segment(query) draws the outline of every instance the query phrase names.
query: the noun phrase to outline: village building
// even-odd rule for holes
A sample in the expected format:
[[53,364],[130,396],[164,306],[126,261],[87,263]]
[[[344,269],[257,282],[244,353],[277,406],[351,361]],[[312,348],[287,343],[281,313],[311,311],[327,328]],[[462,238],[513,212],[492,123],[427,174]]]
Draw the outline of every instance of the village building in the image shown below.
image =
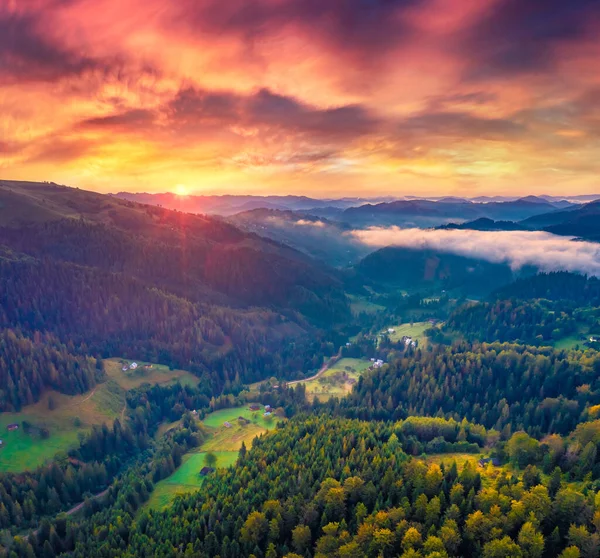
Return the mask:
[[135,362],[133,362],[132,364],[131,362],[130,368],[132,369],[136,369],[138,366],[139,365]]
[[272,411],[272,407],[269,405],[265,405],[265,410],[266,412],[270,412]]
[[249,405],[249,409],[252,411],[259,411],[261,407],[260,406],[260,405],[254,403]]
[[231,428],[232,426],[232,424],[230,422],[226,421],[225,423],[224,421],[224,426],[227,428]]
[[265,412],[263,416],[266,417],[272,416],[270,415],[273,414],[269,411]]
[[491,462],[491,463],[494,467],[498,467],[502,464],[501,463],[499,459],[495,457],[491,458],[483,458],[478,461],[478,465],[481,467],[485,467],[487,464]]
[[10,431],[15,431],[19,429],[19,425],[16,423],[12,423],[7,426],[7,430]]
[[207,467],[205,466],[199,471],[200,476],[207,476],[207,475],[212,473],[215,472],[215,469],[211,467]]

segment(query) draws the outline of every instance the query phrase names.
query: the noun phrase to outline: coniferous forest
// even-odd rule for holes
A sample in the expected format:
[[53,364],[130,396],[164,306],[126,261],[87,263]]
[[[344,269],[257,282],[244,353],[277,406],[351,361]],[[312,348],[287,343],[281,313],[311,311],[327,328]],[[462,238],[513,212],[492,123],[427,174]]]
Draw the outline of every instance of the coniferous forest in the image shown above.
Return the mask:
[[[368,262],[350,269],[333,269],[283,245],[241,231],[217,218],[201,217],[60,188],[52,193],[63,196],[80,213],[0,229],[0,424],[7,432],[0,451],[13,451],[15,429],[31,445],[58,438],[54,423],[40,424],[39,412],[53,418],[55,399],[84,403],[105,386],[118,402],[102,422],[83,425],[75,440],[38,466],[0,472],[0,558],[168,557],[239,558],[595,557],[600,555],[600,357],[594,338],[600,312],[598,280],[571,273],[537,273],[510,282],[475,301],[457,286],[473,291],[460,257],[451,260],[458,281],[422,281],[414,270],[400,270],[403,288],[363,272]],[[152,500],[197,454],[208,457],[230,443],[228,428],[256,427],[260,418],[268,427],[235,444],[232,466],[206,466],[194,471],[196,486],[180,492],[160,508]],[[173,381],[151,381],[157,367],[165,374],[186,371]],[[345,378],[347,390],[331,392],[324,379]],[[234,414],[216,430],[209,420],[224,410]],[[416,285],[406,293],[406,276]]]

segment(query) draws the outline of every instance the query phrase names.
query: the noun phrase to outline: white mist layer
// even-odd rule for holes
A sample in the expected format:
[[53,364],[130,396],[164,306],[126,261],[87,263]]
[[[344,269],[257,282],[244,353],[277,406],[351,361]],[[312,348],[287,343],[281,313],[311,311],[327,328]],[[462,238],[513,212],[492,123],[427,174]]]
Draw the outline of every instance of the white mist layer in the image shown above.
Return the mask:
[[417,249],[427,249],[490,261],[496,263],[506,263],[516,270],[527,265],[533,265],[544,271],[569,271],[600,276],[600,244],[586,241],[574,241],[572,237],[566,237],[544,232],[522,231],[494,231],[403,229],[396,227],[373,227],[368,229],[352,231],[351,235],[365,244],[374,247],[394,246]]

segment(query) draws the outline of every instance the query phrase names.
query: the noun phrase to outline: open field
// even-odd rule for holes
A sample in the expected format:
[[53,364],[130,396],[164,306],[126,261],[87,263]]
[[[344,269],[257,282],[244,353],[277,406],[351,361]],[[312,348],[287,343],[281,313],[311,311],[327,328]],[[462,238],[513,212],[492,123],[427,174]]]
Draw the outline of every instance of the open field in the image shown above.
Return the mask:
[[[138,365],[137,369],[124,371],[122,369],[123,363],[129,365],[132,361],[115,358],[105,360],[105,369],[107,376],[117,382],[123,389],[128,390],[136,388],[146,383],[153,384],[163,384],[179,382],[185,385],[197,386],[199,379],[189,372],[182,370],[170,370],[168,366],[148,363],[141,361],[135,361]],[[152,366],[152,368],[145,368],[146,365]]]
[[[197,451],[184,456],[182,465],[169,477],[159,482],[156,486],[149,501],[145,506],[146,508],[161,509],[169,505],[176,496],[192,492],[201,486],[203,479],[198,473],[205,465],[204,459],[207,452],[212,452],[217,458],[216,468],[227,467],[236,462],[243,441],[249,449],[254,438],[274,428],[279,420],[276,416],[271,419],[263,417],[263,411],[254,412],[249,410],[248,406],[244,406],[216,411],[207,415],[203,422],[209,432],[210,436]],[[251,422],[242,426],[237,418],[242,416]],[[164,424],[163,433],[177,424],[177,423]],[[224,426],[224,422],[229,422],[231,427]]]
[[[135,370],[122,371],[122,360],[115,358],[105,360],[105,369],[108,379],[89,392],[81,395],[71,396],[52,391],[45,393],[38,403],[26,407],[19,413],[1,413],[0,418],[0,439],[4,441],[0,449],[0,472],[19,472],[36,468],[60,452],[66,452],[78,443],[78,436],[87,432],[93,425],[105,423],[110,424],[124,412],[126,403],[125,398],[126,391],[146,383],[161,384],[179,381],[183,384],[196,385],[198,380],[193,374],[182,370],[169,370],[167,366],[153,364],[151,368],[145,369],[144,365],[149,363],[137,361],[140,366]],[[35,426],[30,433],[25,432],[21,425],[24,420]],[[18,423],[20,428],[13,432],[8,432],[6,426],[12,423]],[[49,435],[46,439],[40,434],[42,428],[48,431]],[[54,405],[48,405],[51,398]]]
[[206,426],[214,428],[221,428],[228,430],[223,426],[224,422],[229,422],[233,424],[238,422],[238,417],[241,416],[249,420],[254,424],[261,427],[266,430],[274,429],[279,419],[273,415],[270,419],[263,416],[263,411],[258,411],[254,412],[249,409],[248,405],[237,407],[219,410],[207,415],[203,422]]
[[409,323],[389,326],[390,328],[395,330],[394,333],[388,334],[391,341],[396,342],[400,341],[405,336],[411,337],[415,340],[422,341],[425,337],[424,332],[432,326],[429,322],[417,322],[412,325]]
[[355,314],[365,313],[370,314],[374,314],[378,312],[383,311],[385,307],[374,303],[370,301],[366,298],[353,295],[348,295],[350,301],[350,305],[352,313]]
[[[197,452],[185,455],[181,466],[169,477],[157,483],[148,502],[145,504],[144,508],[150,508],[160,510],[169,505],[177,496],[196,491],[200,488],[205,479],[199,475],[199,471],[205,466],[205,458],[206,452]],[[226,451],[221,452],[213,452],[217,459],[216,468],[225,468],[234,464],[238,456],[238,452]]]
[[352,390],[353,383],[369,368],[371,362],[363,359],[347,358],[343,358],[326,371],[318,378],[308,381],[302,382],[306,387],[306,397],[312,400],[316,397],[323,402],[334,396],[339,397],[343,397]]
[[[0,472],[17,472],[35,468],[54,456],[57,452],[66,451],[78,443],[78,434],[88,431],[93,424],[110,423],[120,414],[125,405],[125,393],[115,382],[109,381],[82,395],[69,396],[56,392],[46,392],[37,404],[28,406],[18,413],[1,413],[0,418],[0,438],[4,441],[0,451]],[[22,426],[22,421],[27,421],[35,427],[32,433],[26,433]],[[17,431],[8,432],[5,427],[11,423],[17,423],[20,427]],[[39,433],[40,427],[48,430],[50,436],[44,440]],[[49,409],[49,398],[53,399],[54,409]]]

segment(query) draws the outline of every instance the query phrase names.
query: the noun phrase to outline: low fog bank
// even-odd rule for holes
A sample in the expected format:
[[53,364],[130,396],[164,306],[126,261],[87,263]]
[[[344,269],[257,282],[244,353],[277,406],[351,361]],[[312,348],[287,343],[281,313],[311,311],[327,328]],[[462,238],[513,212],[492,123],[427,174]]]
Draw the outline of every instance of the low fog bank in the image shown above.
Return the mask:
[[559,236],[544,232],[518,231],[433,230],[373,227],[368,229],[351,231],[351,235],[365,244],[374,248],[394,246],[416,249],[428,249],[482,259],[496,263],[508,263],[515,271],[527,265],[533,265],[544,271],[569,271],[600,276],[600,244],[586,241],[575,241],[570,237]]

